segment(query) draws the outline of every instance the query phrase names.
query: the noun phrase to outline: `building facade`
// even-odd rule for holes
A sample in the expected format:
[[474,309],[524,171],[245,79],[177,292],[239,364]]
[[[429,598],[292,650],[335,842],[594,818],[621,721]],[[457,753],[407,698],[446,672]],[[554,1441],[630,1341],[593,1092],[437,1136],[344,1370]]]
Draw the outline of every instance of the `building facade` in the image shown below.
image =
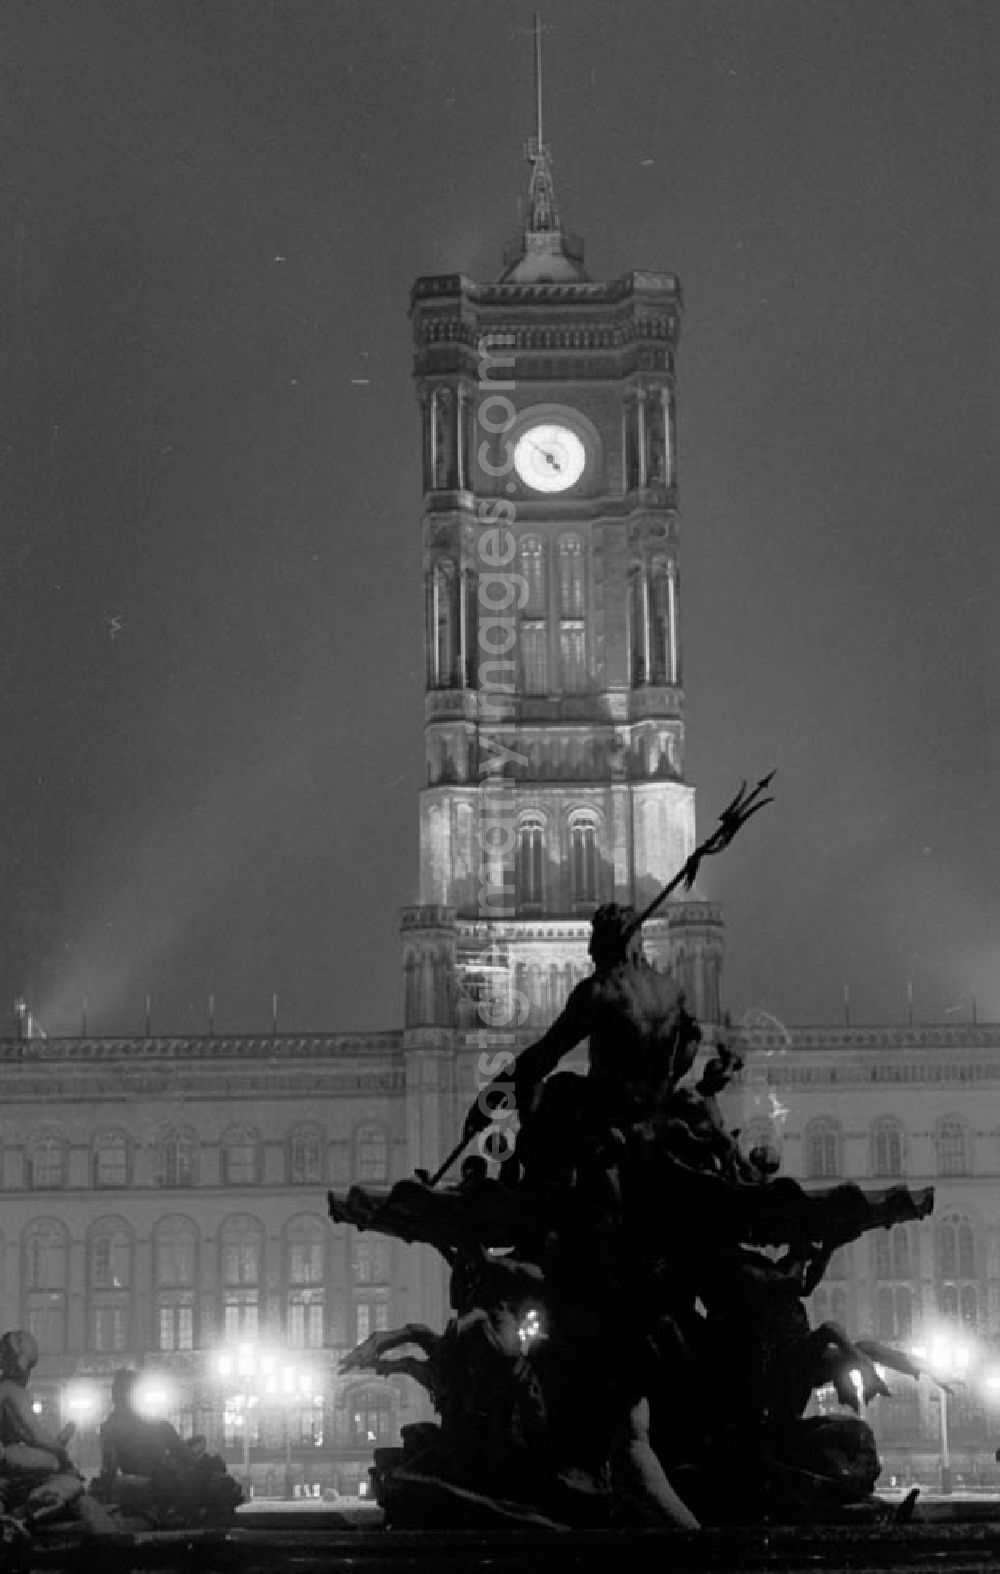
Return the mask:
[[[34,1390],[52,1421],[77,1420],[80,1464],[96,1468],[96,1435],[115,1367],[139,1367],[156,1404],[189,1432],[203,1432],[260,1494],[351,1492],[364,1484],[373,1449],[428,1412],[408,1384],[341,1375],[339,1361],[367,1333],[414,1319],[442,1327],[448,1311],[443,1267],[434,1254],[330,1224],[325,1189],[386,1183],[443,1160],[476,1093],[482,1049],[526,1043],[552,1018],[586,969],[590,916],[601,901],[646,904],[695,847],[694,788],[685,777],[676,403],[681,291],[674,275],[642,271],[595,283],[558,217],[547,150],[534,140],[527,225],[492,285],[454,276],[418,279],[411,300],[422,449],[426,642],[425,761],[419,813],[419,901],[401,917],[403,1024],[399,1031],[360,1035],[43,1040],[31,1036],[0,1043],[0,1303],[3,1326],[31,1328],[43,1350]],[[747,1069],[728,1095],[728,1116],[749,1144],[765,1135],[780,1148],[785,1172],[807,1182],[902,1180],[939,1187],[933,1219],[867,1238],[836,1256],[812,1312],[905,1347],[963,1330],[966,1384],[943,1417],[934,1385],[905,1383],[873,1412],[889,1476],[935,1479],[946,1421],[952,1470],[969,1479],[995,1470],[990,1378],[1000,1335],[1000,1026],[892,1029],[735,1029]],[[645,930],[648,959],[683,980],[710,1042],[722,1031],[722,914],[695,893],[672,903]]]

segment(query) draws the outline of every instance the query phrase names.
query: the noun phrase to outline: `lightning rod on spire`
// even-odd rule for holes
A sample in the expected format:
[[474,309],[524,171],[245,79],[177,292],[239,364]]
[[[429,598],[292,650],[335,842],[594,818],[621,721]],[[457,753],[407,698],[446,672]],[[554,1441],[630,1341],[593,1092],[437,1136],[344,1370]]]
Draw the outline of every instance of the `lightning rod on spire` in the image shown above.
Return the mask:
[[543,144],[542,82],[542,65],[541,22],[540,13],[536,12],[534,18],[534,46],[536,90],[536,112],[537,144],[539,151]]

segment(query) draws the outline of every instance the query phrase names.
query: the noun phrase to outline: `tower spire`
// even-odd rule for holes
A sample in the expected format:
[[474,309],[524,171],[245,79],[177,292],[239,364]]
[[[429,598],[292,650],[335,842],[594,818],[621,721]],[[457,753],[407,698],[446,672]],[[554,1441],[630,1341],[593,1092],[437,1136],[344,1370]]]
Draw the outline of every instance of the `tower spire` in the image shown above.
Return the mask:
[[535,132],[524,145],[524,155],[531,166],[527,218],[524,233],[505,252],[505,269],[500,282],[536,282],[546,279],[572,280],[585,278],[582,247],[578,240],[563,233],[556,204],[550,151],[544,140],[543,103],[542,40],[543,27],[540,14],[536,11],[533,30],[536,122]]
[[537,144],[540,149],[543,145],[542,86],[541,15],[536,11],[534,21],[534,46],[536,89],[536,126]]
[[529,231],[538,234],[559,232],[559,224],[551,167],[551,155],[543,140],[542,45],[542,27],[540,15],[536,11],[534,22],[534,49],[536,104],[536,135],[527,142],[526,155],[532,167],[529,189]]

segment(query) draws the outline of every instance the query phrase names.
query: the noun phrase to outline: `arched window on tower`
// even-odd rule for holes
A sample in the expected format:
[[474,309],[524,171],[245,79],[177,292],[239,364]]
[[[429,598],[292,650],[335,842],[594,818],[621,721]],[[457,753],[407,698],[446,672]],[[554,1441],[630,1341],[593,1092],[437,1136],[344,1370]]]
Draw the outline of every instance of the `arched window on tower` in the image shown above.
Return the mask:
[[442,559],[435,564],[430,581],[430,601],[429,614],[430,684],[436,688],[451,688],[456,681],[456,589],[454,564],[448,559]]
[[649,648],[648,625],[647,588],[644,568],[639,564],[635,564],[630,568],[628,590],[630,673],[631,688],[645,687],[649,677]]
[[517,898],[520,906],[539,906],[544,900],[543,876],[544,862],[544,823],[540,815],[533,815],[523,818],[518,827],[516,883]]
[[478,636],[478,584],[476,575],[470,570],[464,570],[462,577],[462,661],[463,669],[462,682],[466,688],[473,689],[478,686],[479,651]]
[[526,591],[520,618],[520,644],[524,691],[529,694],[545,694],[548,690],[547,649],[547,586],[544,542],[534,537],[525,537],[520,544],[520,571],[525,581]]
[[565,692],[581,692],[587,688],[585,601],[585,563],[582,540],[574,534],[560,537],[559,546],[560,615],[560,662],[562,686]]
[[573,902],[577,904],[596,904],[598,897],[598,857],[596,821],[591,814],[579,814],[574,817],[570,824],[571,882]]
[[676,682],[676,654],[673,622],[674,600],[670,565],[665,557],[655,557],[651,563],[649,604],[650,610],[650,682],[657,686],[671,685]]

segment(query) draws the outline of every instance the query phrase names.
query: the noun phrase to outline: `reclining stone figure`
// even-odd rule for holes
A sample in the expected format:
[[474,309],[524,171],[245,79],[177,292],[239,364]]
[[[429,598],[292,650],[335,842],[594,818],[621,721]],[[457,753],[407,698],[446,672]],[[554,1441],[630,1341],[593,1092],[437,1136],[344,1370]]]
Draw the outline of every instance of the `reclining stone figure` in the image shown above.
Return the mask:
[[222,1458],[206,1453],[204,1438],[183,1439],[168,1420],[143,1417],[135,1407],[138,1373],[124,1368],[114,1373],[111,1392],[112,1409],[100,1429],[101,1469],[90,1488],[97,1498],[152,1528],[228,1524],[243,1496],[238,1483],[228,1475]]

